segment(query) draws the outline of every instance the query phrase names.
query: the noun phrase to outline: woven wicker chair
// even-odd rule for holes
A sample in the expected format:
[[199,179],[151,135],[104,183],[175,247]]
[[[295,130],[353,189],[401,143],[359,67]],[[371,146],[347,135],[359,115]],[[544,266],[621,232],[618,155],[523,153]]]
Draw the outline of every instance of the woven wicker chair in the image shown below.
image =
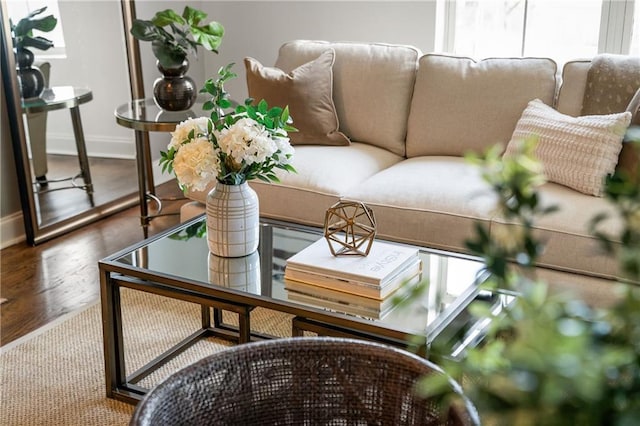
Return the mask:
[[426,360],[407,352],[377,343],[354,339],[323,337],[299,337],[266,341],[236,346],[203,359],[175,373],[151,390],[138,405],[131,420],[131,425],[404,425],[456,425],[479,424],[477,413],[469,401],[462,395],[458,386],[452,382],[464,401],[464,407],[445,410],[435,401],[420,399],[411,391],[416,379],[426,374],[443,374],[439,368]]

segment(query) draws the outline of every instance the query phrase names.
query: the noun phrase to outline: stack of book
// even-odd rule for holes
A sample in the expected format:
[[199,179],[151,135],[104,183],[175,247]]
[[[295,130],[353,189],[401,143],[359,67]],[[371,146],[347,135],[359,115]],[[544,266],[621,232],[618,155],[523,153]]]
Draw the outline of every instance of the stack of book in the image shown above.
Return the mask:
[[404,285],[416,284],[421,279],[422,263],[417,248],[375,240],[368,256],[332,256],[326,240],[322,238],[288,259],[285,268],[285,285],[290,300],[296,301],[345,313],[377,319],[381,318],[394,307],[393,294]]

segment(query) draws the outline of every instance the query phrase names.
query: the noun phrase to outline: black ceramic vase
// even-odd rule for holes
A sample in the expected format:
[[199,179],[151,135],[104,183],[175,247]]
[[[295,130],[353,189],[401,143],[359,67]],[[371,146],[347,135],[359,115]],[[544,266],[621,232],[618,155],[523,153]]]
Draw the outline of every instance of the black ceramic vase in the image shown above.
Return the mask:
[[157,61],[157,67],[162,74],[162,77],[155,80],[153,87],[154,100],[159,107],[168,111],[182,111],[187,110],[195,103],[197,96],[196,86],[194,80],[185,75],[189,67],[189,63],[186,58],[178,67],[165,68]]
[[18,48],[15,52],[16,57],[17,73],[20,90],[23,99],[35,98],[40,96],[44,89],[44,77],[41,71],[37,68],[32,67],[34,60],[34,55],[30,50],[23,48]]

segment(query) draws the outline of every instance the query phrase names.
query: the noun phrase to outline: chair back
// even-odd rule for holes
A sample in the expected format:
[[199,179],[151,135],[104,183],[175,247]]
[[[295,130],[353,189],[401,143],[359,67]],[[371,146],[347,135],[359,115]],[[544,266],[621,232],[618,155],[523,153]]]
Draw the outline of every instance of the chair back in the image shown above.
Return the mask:
[[131,425],[322,425],[454,425],[479,424],[475,408],[463,395],[458,385],[452,381],[453,387],[461,397],[462,405],[451,408],[444,407],[439,400],[419,398],[414,391],[415,381],[428,374],[444,374],[441,369],[432,363],[409,352],[377,343],[347,338],[319,337],[297,337],[244,344],[227,349],[203,359],[173,374],[150,391],[138,405],[131,420]]

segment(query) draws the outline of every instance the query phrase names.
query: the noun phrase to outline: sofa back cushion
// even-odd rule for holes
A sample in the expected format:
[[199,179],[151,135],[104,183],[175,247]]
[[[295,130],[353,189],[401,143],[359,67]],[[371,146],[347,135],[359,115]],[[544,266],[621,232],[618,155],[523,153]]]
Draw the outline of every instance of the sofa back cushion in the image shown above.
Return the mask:
[[574,60],[566,63],[563,67],[561,84],[556,104],[556,109],[560,112],[564,114],[576,117],[580,115],[582,108],[583,101],[587,80],[588,72],[591,64],[591,60]]
[[335,61],[333,67],[334,101],[339,120],[340,130],[353,141],[368,143],[388,150],[399,155],[405,155],[405,142],[407,121],[420,51],[414,47],[408,46],[374,43],[360,43],[296,40],[282,44],[275,66],[287,72],[316,58],[329,48],[335,50]]
[[413,99],[409,116],[407,140],[407,157],[430,155],[444,155],[461,156],[470,151],[480,152],[497,143],[507,144],[524,109],[531,100],[537,98],[552,106],[555,96],[557,64],[552,60],[544,58],[491,58],[476,62],[470,58],[433,54],[427,54],[420,58]]

